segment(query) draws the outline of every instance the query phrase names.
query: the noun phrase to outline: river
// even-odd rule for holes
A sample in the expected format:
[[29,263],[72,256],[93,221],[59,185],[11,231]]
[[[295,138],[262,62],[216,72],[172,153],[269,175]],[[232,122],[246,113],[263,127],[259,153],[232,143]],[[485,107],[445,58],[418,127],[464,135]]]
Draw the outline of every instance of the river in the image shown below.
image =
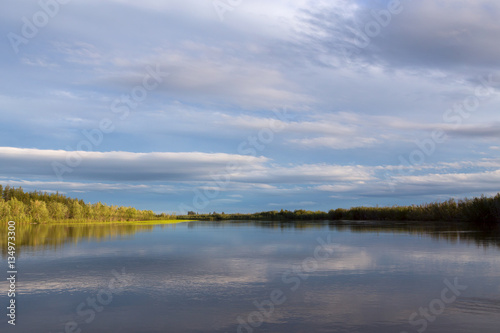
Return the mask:
[[[365,332],[369,333],[412,332],[497,332],[500,324],[500,234],[497,229],[479,229],[459,224],[435,223],[341,222],[288,222],[231,221],[227,222],[192,222],[163,225],[17,225],[16,326],[9,325],[7,315],[9,281],[0,281],[0,303],[3,309],[1,332],[89,332],[93,333],[214,332]],[[2,235],[2,267],[7,278],[6,230]]]

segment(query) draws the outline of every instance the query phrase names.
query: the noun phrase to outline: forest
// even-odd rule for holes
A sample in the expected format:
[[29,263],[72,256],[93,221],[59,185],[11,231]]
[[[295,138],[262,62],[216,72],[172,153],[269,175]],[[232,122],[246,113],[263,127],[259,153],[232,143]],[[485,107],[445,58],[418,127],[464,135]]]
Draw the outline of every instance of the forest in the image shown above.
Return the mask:
[[130,207],[107,205],[100,202],[94,203],[85,203],[82,199],[70,198],[61,194],[36,191],[26,192],[21,188],[0,185],[0,220],[6,221],[11,220],[18,222],[40,223],[49,222],[102,222],[125,221],[143,221],[175,219],[180,220],[259,220],[278,221],[337,220],[407,221],[422,221],[473,222],[477,224],[495,224],[500,223],[500,193],[493,197],[482,196],[477,198],[456,200],[452,199],[446,201],[407,206],[377,207],[354,207],[347,209],[342,208],[332,209],[327,212],[320,211],[296,210],[267,211],[248,214],[234,213],[228,214],[215,212],[207,214],[201,214],[191,211],[184,215],[155,214],[152,210],[140,210]]
[[493,197],[488,197],[482,196],[477,198],[456,200],[452,199],[442,202],[435,202],[418,205],[404,206],[380,207],[355,207],[347,209],[340,208],[332,209],[327,212],[320,211],[296,210],[292,211],[286,210],[276,211],[278,210],[247,214],[228,214],[222,213],[198,214],[191,211],[186,215],[177,217],[184,219],[209,220],[259,220],[280,221],[293,220],[297,221],[304,220],[362,220],[385,221],[420,221],[473,222],[477,224],[489,224],[500,223],[500,193]]
[[154,212],[149,210],[145,211],[138,210],[132,207],[115,206],[111,206],[98,202],[93,204],[87,203],[80,199],[74,199],[58,193],[50,193],[37,191],[29,192],[25,192],[21,187],[17,188],[0,185],[0,221],[13,220],[20,223],[28,222],[32,223],[53,222],[93,222],[116,221],[127,221],[150,220],[158,218]]

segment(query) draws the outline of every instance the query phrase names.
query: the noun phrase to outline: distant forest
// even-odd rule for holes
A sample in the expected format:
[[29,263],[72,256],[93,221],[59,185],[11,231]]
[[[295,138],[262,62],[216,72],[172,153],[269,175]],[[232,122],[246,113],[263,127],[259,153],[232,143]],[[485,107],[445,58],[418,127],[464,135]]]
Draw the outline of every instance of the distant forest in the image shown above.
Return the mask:
[[408,206],[376,207],[355,207],[348,209],[336,208],[338,209],[332,209],[327,212],[319,211],[296,210],[292,211],[284,210],[279,211],[275,210],[250,214],[227,214],[223,213],[199,214],[191,211],[186,215],[177,217],[184,219],[209,220],[267,220],[271,221],[284,220],[349,220],[402,221],[445,221],[449,222],[454,221],[472,222],[480,224],[485,224],[500,223],[500,193],[493,197],[488,197],[482,196],[478,198],[457,200],[451,199],[447,201]]
[[178,215],[156,214],[150,210],[138,210],[132,207],[110,206],[100,202],[92,204],[57,193],[49,193],[37,191],[31,192],[26,192],[21,188],[0,185],[0,220],[8,221],[40,223],[49,222],[101,222],[124,221],[143,221],[163,219],[208,220],[266,220],[271,221],[310,220],[351,220],[406,221],[465,221],[485,224],[500,223],[500,193],[493,197],[482,196],[478,198],[457,200],[451,199],[447,201],[408,206],[376,207],[355,207],[348,209],[336,208],[327,212],[319,211],[295,210],[268,211],[250,214],[233,213],[229,214],[215,212],[208,214],[201,214],[191,211],[186,215]]

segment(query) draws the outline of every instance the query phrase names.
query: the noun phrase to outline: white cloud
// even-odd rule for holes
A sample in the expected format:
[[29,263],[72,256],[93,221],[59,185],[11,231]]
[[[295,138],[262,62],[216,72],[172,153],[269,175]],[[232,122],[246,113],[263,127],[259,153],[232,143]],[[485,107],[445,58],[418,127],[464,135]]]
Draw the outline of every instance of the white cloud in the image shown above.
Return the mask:
[[447,188],[449,190],[455,188],[465,188],[469,191],[474,190],[484,191],[498,189],[498,184],[500,184],[500,168],[499,170],[482,172],[464,173],[436,174],[430,174],[418,176],[398,176],[394,178],[398,183],[409,186],[417,186],[422,187],[422,186]]
[[[281,165],[271,162],[268,158],[241,155],[196,153],[167,153],[163,152],[143,153],[121,152],[70,152],[59,150],[47,150],[0,147],[0,171],[5,175],[11,175],[1,181],[9,185],[36,188],[58,189],[68,191],[102,191],[125,190],[158,193],[172,193],[176,190],[186,192],[192,186],[211,192],[226,192],[233,194],[227,198],[217,198],[222,203],[233,203],[240,202],[241,195],[231,193],[258,193],[300,195],[325,192],[334,193],[342,193],[348,196],[363,196],[400,194],[413,195],[428,193],[453,195],[459,193],[496,193],[500,180],[500,159],[485,159],[467,162],[426,164],[419,169],[420,174],[404,174],[398,172],[398,166],[377,166],[321,164]],[[52,166],[53,161],[67,166],[67,157],[74,159],[79,156],[82,163],[64,175],[64,182],[58,180]],[[316,202],[312,200],[299,200],[295,202]],[[390,184],[394,185],[396,192],[391,192]],[[387,175],[387,170],[393,173]],[[405,173],[412,172],[406,169]]]
[[21,61],[24,64],[29,66],[33,66],[45,68],[54,68],[59,67],[59,65],[55,63],[51,63],[46,60],[47,59],[41,58],[32,58],[34,59],[28,58],[22,58]]
[[5,147],[0,147],[0,170],[5,174],[36,177],[55,177],[54,163],[57,163],[58,170],[64,170],[65,177],[72,179],[123,181],[181,180],[209,180],[211,174],[233,173],[232,169],[226,169],[229,163],[235,164],[240,172],[262,169],[268,158],[218,153],[211,154],[194,152],[184,153],[171,153],[155,152],[151,153],[113,152],[94,152],[32,149]]
[[270,206],[283,207],[293,207],[302,208],[308,206],[313,206],[317,205],[317,202],[311,201],[303,201],[297,202],[291,201],[293,202],[277,203],[271,203],[267,204]]
[[338,149],[342,150],[345,149],[349,149],[369,147],[381,142],[376,139],[368,137],[347,137],[323,137],[300,139],[294,139],[289,141],[292,143],[297,144],[304,147],[311,148],[325,148]]
[[[158,90],[174,98],[181,98],[201,102],[208,99],[213,103],[225,104],[230,103],[243,108],[279,107],[291,104],[303,104],[311,101],[311,98],[302,93],[296,84],[288,80],[284,74],[272,65],[266,65],[250,60],[251,56],[237,57],[227,54],[224,49],[197,43],[187,42],[179,49],[167,49],[157,51],[158,55],[144,62],[150,64],[158,64],[162,70],[170,73]],[[124,76],[122,68],[114,80],[121,82],[133,81],[133,77]],[[246,48],[246,52],[251,53],[251,48]],[[233,47],[241,47],[239,44]]]
[[71,43],[59,42],[55,42],[54,46],[59,53],[65,55],[65,60],[70,63],[80,64],[87,65],[97,65],[102,64],[103,59],[105,58],[101,53],[94,45],[84,42],[76,41]]

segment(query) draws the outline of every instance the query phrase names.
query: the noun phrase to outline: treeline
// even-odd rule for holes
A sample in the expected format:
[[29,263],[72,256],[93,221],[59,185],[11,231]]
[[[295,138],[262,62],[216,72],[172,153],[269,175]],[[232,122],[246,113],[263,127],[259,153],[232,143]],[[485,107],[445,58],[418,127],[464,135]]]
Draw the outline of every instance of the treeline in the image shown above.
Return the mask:
[[299,210],[290,211],[286,210],[276,211],[269,211],[250,214],[228,214],[222,213],[198,214],[194,212],[188,212],[188,215],[176,217],[183,219],[210,220],[268,220],[272,221],[281,220],[374,220],[397,221],[464,221],[489,224],[494,223],[500,223],[500,193],[493,197],[488,197],[482,196],[478,198],[457,200],[451,199],[444,202],[437,202],[419,205],[405,206],[381,207],[356,207],[348,209],[339,208],[328,212]]
[[293,210],[270,211],[248,214],[229,214],[221,213],[199,214],[191,211],[186,215],[168,215],[164,213],[157,215],[152,210],[138,210],[132,207],[114,206],[109,206],[100,202],[92,204],[57,193],[49,193],[37,191],[31,192],[26,192],[21,188],[0,185],[0,220],[4,221],[13,220],[17,222],[59,222],[66,221],[71,222],[132,221],[164,219],[199,220],[257,220],[280,221],[335,220],[416,221],[466,221],[484,224],[500,223],[500,193],[493,197],[482,196],[478,198],[457,200],[451,199],[447,201],[408,206],[376,207],[355,207],[348,209],[340,208],[326,212],[321,211]]
[[75,222],[96,221],[127,221],[150,220],[157,218],[154,212],[138,210],[132,207],[114,206],[109,206],[100,202],[93,204],[87,204],[82,200],[71,198],[58,193],[50,193],[36,191],[32,192],[25,192],[21,187],[16,188],[0,185],[0,220],[4,221],[11,220],[18,222],[46,222],[50,221],[54,222],[71,221]]

